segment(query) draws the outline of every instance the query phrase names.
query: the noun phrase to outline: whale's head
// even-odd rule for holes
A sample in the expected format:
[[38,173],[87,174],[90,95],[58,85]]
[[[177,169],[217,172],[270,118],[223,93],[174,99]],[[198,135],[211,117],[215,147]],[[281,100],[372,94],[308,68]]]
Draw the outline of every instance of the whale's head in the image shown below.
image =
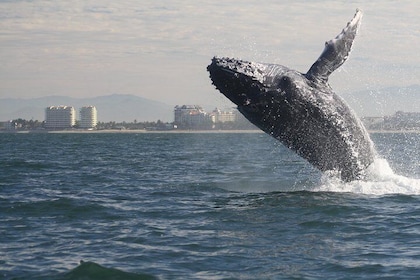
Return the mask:
[[216,88],[234,103],[240,107],[251,103],[255,104],[262,92],[266,92],[269,87],[266,80],[270,78],[267,74],[267,68],[269,65],[230,58],[225,58],[214,57],[211,63],[207,68],[211,79]]
[[306,88],[307,79],[300,73],[283,66],[274,64],[267,64],[251,62],[229,58],[224,58],[214,57],[211,63],[207,68],[211,79],[216,88],[229,99],[238,106],[238,108],[247,118],[253,122],[262,115],[271,114],[283,115],[283,117],[290,117],[289,106],[290,100],[304,99],[299,88]]

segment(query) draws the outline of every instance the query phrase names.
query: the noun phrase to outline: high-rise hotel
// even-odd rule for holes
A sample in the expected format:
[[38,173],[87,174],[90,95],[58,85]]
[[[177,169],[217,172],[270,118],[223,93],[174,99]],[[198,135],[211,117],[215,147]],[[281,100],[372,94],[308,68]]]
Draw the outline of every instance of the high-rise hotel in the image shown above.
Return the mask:
[[96,127],[97,123],[97,110],[95,106],[85,106],[80,109],[80,128],[90,129]]
[[45,113],[46,111],[46,118],[45,127],[48,129],[64,129],[71,128],[75,125],[76,121],[76,115],[74,107],[68,106],[51,106],[46,108]]
[[[66,129],[73,128],[76,124],[76,112],[73,106],[51,106],[46,108],[46,118],[45,127],[48,129]],[[92,129],[96,127],[97,123],[97,110],[95,106],[85,106],[80,109],[80,120],[79,127],[86,129]]]

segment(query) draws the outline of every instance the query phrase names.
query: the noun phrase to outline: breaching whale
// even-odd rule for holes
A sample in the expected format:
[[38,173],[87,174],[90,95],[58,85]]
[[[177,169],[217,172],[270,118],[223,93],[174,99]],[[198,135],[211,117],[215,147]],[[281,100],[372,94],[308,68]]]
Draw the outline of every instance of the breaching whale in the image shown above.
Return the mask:
[[281,65],[258,63],[223,57],[214,57],[211,63],[207,68],[213,83],[218,90],[237,105],[239,111],[251,122],[262,130],[275,138],[309,162],[321,171],[332,171],[340,176],[343,181],[349,181],[363,179],[366,175],[366,168],[373,162],[375,155],[375,150],[369,135],[360,120],[344,100],[334,93],[328,82],[329,75],[347,60],[362,17],[362,12],[358,9],[353,18],[337,37],[325,43],[325,47],[321,55],[305,74],[293,70]]

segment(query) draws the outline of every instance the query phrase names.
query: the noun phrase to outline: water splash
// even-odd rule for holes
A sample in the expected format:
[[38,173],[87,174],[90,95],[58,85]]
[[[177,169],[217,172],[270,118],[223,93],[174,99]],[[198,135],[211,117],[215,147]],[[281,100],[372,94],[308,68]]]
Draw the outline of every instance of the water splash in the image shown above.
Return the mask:
[[400,194],[411,195],[420,195],[420,179],[412,178],[396,174],[394,172],[391,168],[387,160],[382,158],[376,158],[367,171],[367,180],[361,181],[354,181],[346,183],[343,182],[338,178],[329,174],[325,174],[322,176],[320,185],[314,188],[314,191],[339,192],[346,192],[362,194],[375,195]]

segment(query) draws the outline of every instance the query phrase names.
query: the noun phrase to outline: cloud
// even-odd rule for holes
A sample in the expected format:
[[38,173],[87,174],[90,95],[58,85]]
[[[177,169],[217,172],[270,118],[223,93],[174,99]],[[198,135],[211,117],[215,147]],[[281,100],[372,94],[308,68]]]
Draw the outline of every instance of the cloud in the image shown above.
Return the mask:
[[70,1],[56,1],[35,0],[0,2],[0,61],[0,95],[5,96],[42,96],[50,93],[77,96],[95,96],[116,92],[139,94],[162,101],[170,100],[211,102],[215,95],[204,68],[213,55],[232,56],[252,60],[282,64],[305,72],[321,53],[324,42],[336,36],[351,18],[357,7],[361,8],[365,14],[362,27],[349,61],[332,77],[331,82],[337,90],[360,90],[373,84],[379,86],[418,84],[420,57],[415,55],[420,44],[420,29],[417,12],[419,5],[417,1],[399,1],[397,6],[390,2],[340,1],[268,1],[246,0],[239,2],[216,0],[153,0],[140,1],[134,0],[112,1],[108,0]]

